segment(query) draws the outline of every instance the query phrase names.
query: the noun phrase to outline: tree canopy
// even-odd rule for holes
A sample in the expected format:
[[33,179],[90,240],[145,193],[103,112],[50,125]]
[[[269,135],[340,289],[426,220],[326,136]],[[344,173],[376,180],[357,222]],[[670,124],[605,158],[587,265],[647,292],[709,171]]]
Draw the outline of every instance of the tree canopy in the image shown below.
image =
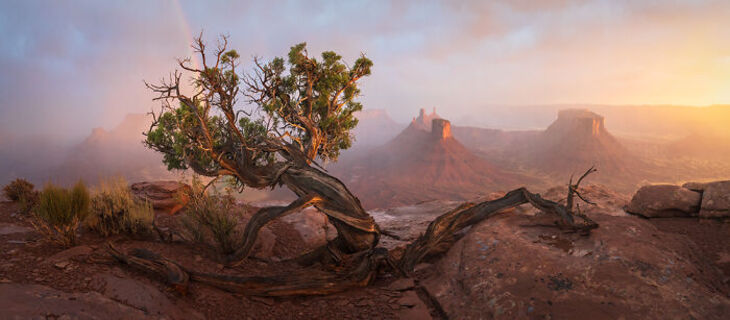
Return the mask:
[[[162,101],[162,111],[154,114],[155,118],[144,143],[149,147],[164,154],[164,163],[171,169],[191,169],[197,173],[209,177],[232,176],[239,185],[258,188],[275,186],[279,175],[291,164],[311,164],[317,161],[335,161],[342,150],[349,148],[354,140],[351,131],[358,123],[353,113],[362,109],[362,104],[356,100],[360,96],[359,80],[371,74],[372,61],[362,55],[349,67],[339,55],[332,51],[324,51],[319,59],[310,56],[304,42],[293,46],[286,59],[279,57],[266,61],[254,57],[251,72],[241,72],[239,53],[228,48],[228,37],[222,37],[214,50],[208,51],[201,35],[194,40],[193,49],[200,59],[201,67],[194,66],[190,58],[177,61],[182,71],[176,71],[167,79],[158,84],[146,84],[150,89],[158,94],[157,100]],[[181,86],[183,72],[191,76],[192,90],[186,93]],[[245,99],[244,104],[238,103],[241,97]]]

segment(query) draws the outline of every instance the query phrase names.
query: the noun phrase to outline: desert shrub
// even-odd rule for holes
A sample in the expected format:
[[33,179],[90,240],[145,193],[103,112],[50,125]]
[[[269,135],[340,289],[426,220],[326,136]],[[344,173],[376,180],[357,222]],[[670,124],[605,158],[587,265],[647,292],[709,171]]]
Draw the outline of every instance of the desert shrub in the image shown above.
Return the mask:
[[238,227],[238,219],[236,213],[235,199],[229,194],[220,194],[215,189],[209,194],[204,191],[202,185],[199,180],[193,179],[192,187],[188,194],[189,202],[184,212],[181,222],[187,234],[191,240],[205,243],[207,239],[211,239],[216,248],[223,254],[230,254],[234,252],[240,243],[241,239]]
[[150,203],[136,200],[132,194],[125,179],[120,177],[102,181],[91,200],[90,213],[85,222],[86,226],[104,236],[123,233],[132,234],[149,231],[152,227],[154,216],[154,209]]
[[26,199],[31,198],[34,192],[34,185],[26,180],[18,178],[14,180],[7,185],[3,188],[3,192],[6,198],[12,201],[17,202],[21,201],[22,199]]
[[19,209],[21,213],[26,215],[32,212],[35,207],[38,203],[39,197],[39,191],[34,190],[27,194],[22,195],[18,201]]
[[70,190],[62,188],[49,183],[44,188],[39,195],[37,204],[33,210],[34,214],[33,224],[36,229],[47,237],[48,239],[66,247],[71,246],[76,244],[76,233],[80,222],[87,216],[89,209],[90,197],[86,186],[80,181]]

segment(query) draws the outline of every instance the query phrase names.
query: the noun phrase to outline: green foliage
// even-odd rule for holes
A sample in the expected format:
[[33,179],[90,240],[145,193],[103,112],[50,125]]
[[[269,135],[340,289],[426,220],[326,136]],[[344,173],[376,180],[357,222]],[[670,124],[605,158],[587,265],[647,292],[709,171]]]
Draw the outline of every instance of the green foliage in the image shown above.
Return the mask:
[[26,180],[19,178],[14,180],[7,185],[3,188],[3,192],[6,198],[10,200],[16,202],[20,202],[23,198],[27,199],[32,197],[34,192],[34,185]]
[[[263,71],[270,79],[267,85],[275,88],[265,93],[269,96],[259,101],[261,108],[273,119],[293,131],[295,137],[305,146],[311,145],[313,138],[322,140],[315,150],[313,155],[324,160],[336,160],[341,150],[349,148],[353,139],[350,132],[359,122],[352,114],[362,109],[362,104],[355,100],[361,93],[356,83],[360,78],[370,75],[373,62],[362,55],[350,69],[342,61],[342,57],[331,51],[326,51],[321,54],[321,61],[308,57],[305,42],[291,47],[286,64],[282,58],[276,58],[263,67]],[[322,137],[312,137],[312,126]],[[306,97],[300,103],[301,97]]]
[[56,242],[66,247],[76,244],[76,234],[80,221],[86,218],[89,211],[90,196],[86,187],[80,180],[71,190],[61,188],[49,183],[44,188],[40,193],[38,202],[34,210],[34,219],[33,224],[38,231],[46,235],[49,240]]
[[199,180],[194,179],[192,185],[192,189],[189,194],[189,202],[184,212],[181,222],[191,240],[202,243],[206,243],[208,239],[211,239],[214,245],[222,254],[227,255],[233,253],[239,246],[241,239],[241,234],[238,227],[239,220],[236,214],[236,210],[235,199],[229,194],[222,195],[217,193],[210,195],[203,191],[203,187]]
[[[317,58],[308,56],[305,43],[292,46],[287,58],[276,57],[266,63],[255,59],[252,73],[238,73],[240,55],[234,50],[226,50],[227,40],[225,36],[221,45],[213,52],[206,55],[205,45],[200,37],[194,41],[193,48],[200,57],[203,68],[184,63],[181,68],[193,74],[194,95],[186,95],[180,88],[180,74],[176,73],[170,80],[159,85],[148,85],[163,102],[162,111],[156,115],[156,121],[147,133],[145,144],[150,148],[163,153],[163,160],[169,169],[192,169],[198,174],[210,177],[227,175],[235,177],[237,186],[270,187],[277,183],[270,172],[284,166],[283,162],[310,163],[319,159],[323,161],[336,160],[341,151],[350,147],[354,139],[350,131],[359,123],[353,114],[363,108],[357,99],[360,95],[359,80],[370,75],[373,63],[363,55],[350,66],[344,63],[341,56],[331,51],[325,51]],[[246,97],[253,109],[239,109],[237,103],[240,96]],[[216,61],[205,61],[214,56]]]
[[154,217],[154,210],[152,206],[149,202],[142,202],[135,200],[124,178],[119,177],[107,180],[101,182],[97,191],[91,200],[90,210],[90,214],[85,222],[88,227],[104,236],[123,233],[132,234],[143,232],[151,230]]
[[[163,161],[168,167],[168,170],[177,169],[188,169],[188,164],[185,160],[190,160],[194,161],[193,166],[208,167],[214,166],[213,159],[205,152],[199,149],[186,133],[185,128],[195,128],[198,124],[198,119],[195,112],[200,112],[200,107],[191,106],[185,103],[180,103],[180,107],[168,112],[163,113],[158,120],[158,124],[148,133],[145,141],[146,145],[163,152],[164,156]],[[212,134],[216,141],[221,141],[223,133],[220,117],[211,117],[206,123],[213,133]]]

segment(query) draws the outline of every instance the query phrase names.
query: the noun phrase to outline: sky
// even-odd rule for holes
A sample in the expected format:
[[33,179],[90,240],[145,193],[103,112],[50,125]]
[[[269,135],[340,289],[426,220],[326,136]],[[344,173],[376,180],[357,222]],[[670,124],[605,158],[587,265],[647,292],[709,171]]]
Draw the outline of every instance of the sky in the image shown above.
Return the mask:
[[19,1],[0,1],[0,69],[0,136],[54,135],[60,139],[74,139],[88,135],[92,127],[113,127],[125,114],[147,112],[157,106],[142,80],[155,82],[176,68],[176,59],[189,56],[191,37],[201,32],[211,44],[219,34],[229,34],[231,47],[239,51],[246,69],[254,55],[267,59],[285,55],[293,44],[307,41],[310,54],[333,49],[351,63],[362,53],[374,61],[373,75],[361,82],[365,109],[385,108],[396,121],[407,122],[420,108],[435,108],[446,118],[489,117],[488,106],[539,104],[644,104],[705,105],[730,103],[730,1],[628,1],[568,0],[526,1],[247,1]]

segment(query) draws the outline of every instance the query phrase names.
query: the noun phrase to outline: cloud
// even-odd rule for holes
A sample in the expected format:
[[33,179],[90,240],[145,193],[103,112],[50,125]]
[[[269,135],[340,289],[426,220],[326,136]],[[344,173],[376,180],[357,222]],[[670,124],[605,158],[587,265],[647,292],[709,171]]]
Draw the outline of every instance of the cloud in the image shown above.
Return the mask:
[[369,108],[386,108],[397,120],[406,121],[421,107],[437,106],[444,116],[458,118],[466,114],[480,114],[487,104],[523,104],[572,102],[705,104],[728,102],[730,64],[724,62],[730,54],[730,4],[726,1],[554,1],[285,1],[267,2],[138,1],[101,3],[93,1],[56,2],[5,2],[0,5],[0,30],[5,35],[0,45],[0,65],[6,76],[0,77],[0,125],[7,131],[30,131],[41,134],[55,134],[71,138],[86,135],[93,126],[111,127],[128,112],[145,112],[155,106],[141,81],[161,78],[175,67],[175,59],[189,54],[190,33],[205,30],[206,39],[225,32],[243,57],[284,55],[292,44],[307,41],[311,52],[336,49],[350,62],[363,52],[375,61],[374,74],[364,81],[363,100]]

